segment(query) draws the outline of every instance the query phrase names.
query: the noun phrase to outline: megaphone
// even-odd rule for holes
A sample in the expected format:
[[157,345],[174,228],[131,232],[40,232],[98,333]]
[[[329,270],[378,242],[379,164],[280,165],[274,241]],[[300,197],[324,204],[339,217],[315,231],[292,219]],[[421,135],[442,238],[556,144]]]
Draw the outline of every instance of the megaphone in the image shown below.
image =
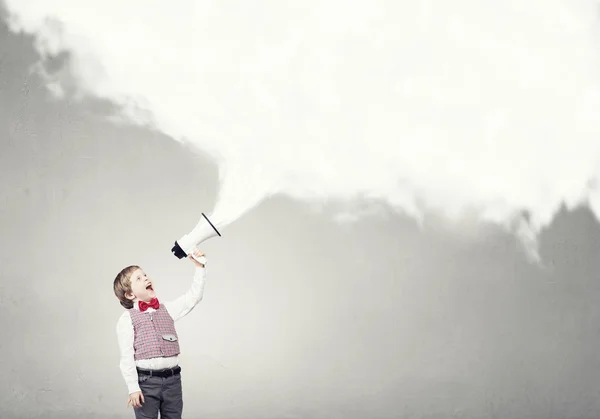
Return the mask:
[[[217,236],[222,236],[204,213],[202,213],[202,217],[193,230],[176,241],[171,251],[177,258],[181,259],[193,253],[194,247],[210,238]],[[205,264],[207,260],[203,257],[197,258],[193,257],[201,263]]]

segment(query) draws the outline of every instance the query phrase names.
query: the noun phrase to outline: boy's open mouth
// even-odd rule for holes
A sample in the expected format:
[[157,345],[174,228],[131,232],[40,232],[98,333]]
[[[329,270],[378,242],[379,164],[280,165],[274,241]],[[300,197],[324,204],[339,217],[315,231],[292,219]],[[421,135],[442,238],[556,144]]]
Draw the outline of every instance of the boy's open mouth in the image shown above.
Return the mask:
[[146,288],[146,290],[153,290],[153,289],[152,285],[148,285]]

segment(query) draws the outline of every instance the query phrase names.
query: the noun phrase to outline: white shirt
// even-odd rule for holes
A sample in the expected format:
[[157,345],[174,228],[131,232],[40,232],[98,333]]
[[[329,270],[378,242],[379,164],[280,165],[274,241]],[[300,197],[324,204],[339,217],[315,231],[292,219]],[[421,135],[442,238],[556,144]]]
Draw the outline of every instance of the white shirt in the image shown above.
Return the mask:
[[[120,351],[120,368],[130,394],[134,392],[140,391],[136,366],[145,369],[158,369],[171,368],[178,365],[178,356],[166,357],[159,357],[150,359],[134,360],[134,331],[131,317],[128,311],[125,311],[118,320],[116,329]],[[202,300],[205,282],[206,268],[196,267],[195,273],[191,287],[187,292],[173,301],[161,302],[175,322],[188,314]],[[135,299],[133,308],[139,310],[137,298]],[[151,306],[146,311],[151,312],[155,311]]]

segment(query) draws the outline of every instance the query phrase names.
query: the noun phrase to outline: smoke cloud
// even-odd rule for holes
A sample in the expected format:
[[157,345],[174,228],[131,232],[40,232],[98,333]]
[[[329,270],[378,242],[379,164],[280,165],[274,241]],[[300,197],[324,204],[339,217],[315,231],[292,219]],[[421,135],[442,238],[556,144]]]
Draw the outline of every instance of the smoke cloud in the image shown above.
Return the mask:
[[[596,0],[427,1],[423,2],[374,1],[360,2],[326,1],[244,2],[119,0],[90,3],[74,0],[5,0],[12,30],[34,34],[42,58],[37,70],[43,73],[53,94],[59,97],[95,97],[117,104],[125,121],[148,125],[213,157],[220,165],[220,195],[211,219],[220,227],[232,222],[271,194],[280,193],[305,202],[351,202],[357,199],[380,200],[417,218],[432,210],[452,221],[469,220],[492,221],[513,230],[534,247],[536,233],[551,221],[562,203],[570,207],[586,202],[597,215],[600,210],[597,188],[600,152],[598,38]],[[49,59],[66,52],[69,58],[63,69],[49,71]]]

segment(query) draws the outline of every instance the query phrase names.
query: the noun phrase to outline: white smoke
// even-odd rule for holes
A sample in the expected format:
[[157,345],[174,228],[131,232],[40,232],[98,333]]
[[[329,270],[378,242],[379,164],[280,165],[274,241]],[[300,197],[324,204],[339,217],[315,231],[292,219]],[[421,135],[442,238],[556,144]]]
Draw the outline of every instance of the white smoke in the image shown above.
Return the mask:
[[[586,201],[597,214],[600,208],[597,190],[589,186],[597,181],[600,150],[600,107],[596,0],[420,1],[264,1],[244,2],[127,0],[94,2],[75,0],[5,0],[13,29],[35,34],[43,58],[67,51],[71,54],[66,73],[47,74],[52,92],[104,98],[122,106],[129,121],[151,124],[177,140],[188,142],[216,158],[221,171],[221,194],[212,216],[218,226],[229,224],[270,194],[281,193],[303,201],[380,199],[418,218],[426,211],[436,210],[454,221],[475,210],[478,219],[502,224],[522,237],[535,255],[535,234],[551,220],[563,201],[569,208]],[[531,215],[527,224],[518,222],[524,209]]]

